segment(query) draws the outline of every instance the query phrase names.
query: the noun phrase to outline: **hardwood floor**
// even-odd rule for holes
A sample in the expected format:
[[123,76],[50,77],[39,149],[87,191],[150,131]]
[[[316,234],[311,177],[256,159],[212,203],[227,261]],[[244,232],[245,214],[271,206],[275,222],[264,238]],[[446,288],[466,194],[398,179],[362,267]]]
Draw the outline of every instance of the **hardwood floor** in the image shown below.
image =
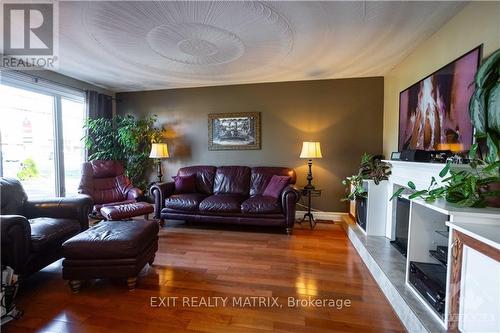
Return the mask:
[[[297,227],[291,238],[279,232],[265,233],[250,229],[221,228],[193,226],[170,221],[160,232],[159,250],[154,265],[144,270],[139,279],[137,289],[128,292],[125,281],[96,280],[86,283],[79,294],[72,294],[67,284],[61,277],[60,261],[31,277],[18,298],[18,306],[25,311],[24,317],[1,328],[6,332],[183,332],[401,332],[404,328],[339,225],[321,223],[311,232],[306,224]],[[288,297],[304,300],[342,299],[340,307],[288,307]],[[273,297],[277,297],[282,307],[239,307],[239,297],[263,296],[272,303]],[[227,307],[191,307],[183,306],[183,296],[190,302],[227,297]],[[179,297],[174,307],[172,297]],[[170,306],[164,306],[167,300],[169,296]],[[346,300],[351,301],[348,308]]]

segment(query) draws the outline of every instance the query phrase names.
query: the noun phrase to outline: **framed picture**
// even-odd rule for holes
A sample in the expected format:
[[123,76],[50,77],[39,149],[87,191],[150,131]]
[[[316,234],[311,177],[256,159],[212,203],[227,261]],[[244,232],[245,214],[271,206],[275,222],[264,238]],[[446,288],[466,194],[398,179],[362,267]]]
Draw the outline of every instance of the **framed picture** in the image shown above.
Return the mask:
[[238,113],[208,114],[208,128],[209,150],[257,150],[261,149],[261,139],[260,116],[260,112],[242,112]]

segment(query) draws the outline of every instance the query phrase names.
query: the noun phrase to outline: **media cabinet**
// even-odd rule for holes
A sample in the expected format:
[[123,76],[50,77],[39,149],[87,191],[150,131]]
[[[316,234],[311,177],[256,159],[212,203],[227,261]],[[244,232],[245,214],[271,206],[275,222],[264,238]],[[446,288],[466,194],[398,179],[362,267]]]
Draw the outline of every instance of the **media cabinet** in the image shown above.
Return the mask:
[[[362,231],[351,219],[344,224],[348,236],[409,332],[444,332],[448,330],[458,330],[462,332],[493,331],[500,333],[500,208],[460,208],[441,200],[431,203],[418,199],[410,200],[407,253],[405,257],[390,244],[395,234],[396,206],[389,199],[396,190],[402,187],[407,189],[403,195],[407,197],[412,192],[407,187],[408,180],[414,182],[418,190],[427,187],[432,176],[440,180],[438,175],[445,164],[386,161],[392,164],[392,174],[387,182],[381,183],[378,189],[371,192],[382,194],[374,198],[369,191],[367,206],[375,212],[385,212],[367,220],[367,231],[370,223],[385,231],[381,236]],[[416,268],[431,268],[430,274],[434,278],[438,277],[437,284],[442,286],[442,300],[438,302],[432,295],[416,287],[415,276]],[[453,168],[469,168],[465,165],[454,165]],[[437,309],[430,304],[438,304]],[[376,185],[369,183],[368,188]]]

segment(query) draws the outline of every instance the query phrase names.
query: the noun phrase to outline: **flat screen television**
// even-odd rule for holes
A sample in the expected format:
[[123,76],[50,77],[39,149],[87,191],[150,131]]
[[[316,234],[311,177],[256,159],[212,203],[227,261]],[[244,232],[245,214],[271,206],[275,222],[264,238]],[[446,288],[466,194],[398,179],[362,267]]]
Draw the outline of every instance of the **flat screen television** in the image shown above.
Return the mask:
[[473,128],[468,110],[469,102],[474,90],[474,77],[480,64],[482,44],[481,45],[411,86],[400,93],[399,116],[399,134],[398,145],[399,151],[410,149],[464,151],[469,150],[473,140]]

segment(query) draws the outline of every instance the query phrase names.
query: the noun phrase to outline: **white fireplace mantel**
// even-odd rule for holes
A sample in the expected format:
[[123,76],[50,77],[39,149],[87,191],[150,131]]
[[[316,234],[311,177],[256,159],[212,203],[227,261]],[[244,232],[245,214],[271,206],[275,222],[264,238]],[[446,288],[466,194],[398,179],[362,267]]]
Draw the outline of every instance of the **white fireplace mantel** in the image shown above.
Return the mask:
[[[447,164],[441,163],[433,163],[413,162],[403,161],[383,160],[391,165],[391,174],[387,183],[386,218],[386,232],[385,236],[394,240],[395,226],[392,221],[395,220],[395,207],[390,199],[395,191],[402,187],[408,188],[408,182],[411,181],[415,184],[417,190],[423,189],[427,189],[431,182],[432,177],[436,178],[437,185],[442,185],[441,179],[444,179],[438,175]],[[466,164],[452,164],[451,168],[455,170],[472,170],[470,166]]]
[[[431,163],[415,162],[399,161],[383,160],[391,165],[391,174],[388,180],[394,184],[407,187],[408,181],[411,181],[416,185],[417,189],[426,189],[430,184],[432,177],[435,177],[438,184],[441,184],[441,177],[439,177],[439,172],[447,165],[443,163]],[[457,170],[463,169],[464,170],[472,170],[468,164],[452,164],[450,168]]]

